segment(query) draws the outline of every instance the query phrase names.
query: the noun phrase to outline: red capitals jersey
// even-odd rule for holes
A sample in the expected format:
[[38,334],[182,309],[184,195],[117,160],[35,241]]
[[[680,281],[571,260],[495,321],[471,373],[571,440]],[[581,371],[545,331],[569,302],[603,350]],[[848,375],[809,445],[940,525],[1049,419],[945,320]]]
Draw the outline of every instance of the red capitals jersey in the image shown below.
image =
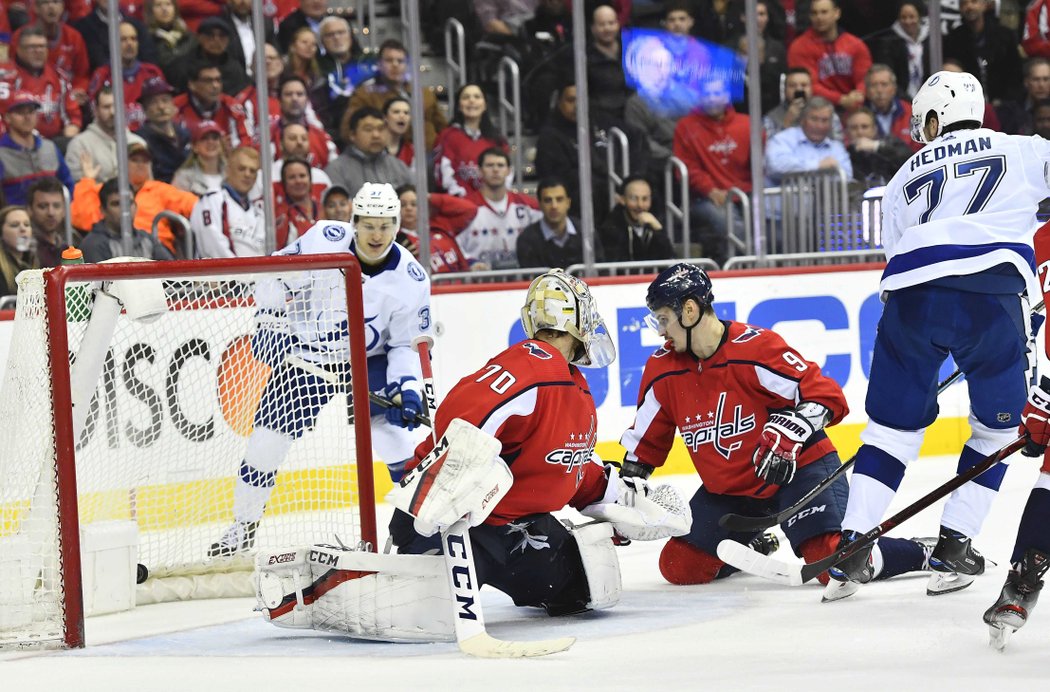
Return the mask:
[[49,139],[61,136],[66,125],[82,126],[83,120],[80,105],[72,96],[73,88],[69,81],[50,64],[46,64],[40,74],[36,75],[13,62],[0,65],[0,100],[4,100],[16,91],[27,91],[33,94],[40,100],[41,106],[38,118],[37,130],[40,135]]
[[201,122],[205,120],[214,120],[223,130],[225,140],[229,149],[242,145],[251,146],[252,142],[246,126],[246,118],[243,108],[231,97],[225,94],[220,94],[216,105],[213,111],[207,113],[199,111],[189,93],[178,94],[174,99],[174,104],[177,110],[175,122],[191,131]]
[[[602,465],[590,461],[596,439],[596,408],[586,382],[578,368],[569,364],[558,350],[541,341],[527,340],[515,344],[489,361],[483,368],[459,381],[443,401],[436,414],[436,433],[442,434],[452,418],[462,418],[499,439],[502,444],[501,457],[507,462],[514,479],[512,487],[486,520],[489,525],[504,525],[527,515],[557,511],[567,506],[583,507],[603,497],[607,484]],[[411,466],[417,464],[434,446],[428,437],[417,449]]]
[[[755,475],[752,456],[770,412],[793,408],[801,401],[813,401],[829,407],[835,424],[849,411],[839,384],[824,376],[817,365],[804,359],[776,333],[739,322],[723,322],[727,327],[722,343],[711,357],[703,360],[662,347],[649,357],[644,370],[635,422],[620,440],[628,452],[627,459],[659,467],[663,464],[674,440],[675,430],[679,431],[705,487],[712,493],[761,497],[771,496],[778,489],[773,485],[758,493],[764,482]],[[803,448],[797,465],[804,466],[835,450],[823,431],[814,434]]]
[[[1035,233],[1034,240],[1035,259],[1037,267],[1037,275],[1044,301],[1050,300],[1050,221],[1041,226]],[[1050,326],[1045,326],[1044,331],[1044,353],[1050,354]],[[1044,457],[1041,469],[1043,473],[1050,474],[1050,453],[1047,453]]]
[[[133,70],[124,72],[123,94],[126,116],[126,126],[132,131],[137,130],[145,121],[145,112],[139,101],[143,86],[147,80],[155,78],[164,78],[163,72],[154,64],[143,62],[137,62]],[[111,65],[103,65],[96,69],[92,76],[88,90],[89,96],[93,101],[96,94],[103,88],[112,84]]]
[[[48,63],[62,75],[70,80],[74,89],[87,91],[90,77],[89,59],[84,39],[80,33],[64,22],[59,24],[58,34],[54,39],[48,38]],[[23,28],[19,28],[12,37],[11,46],[17,46]]]

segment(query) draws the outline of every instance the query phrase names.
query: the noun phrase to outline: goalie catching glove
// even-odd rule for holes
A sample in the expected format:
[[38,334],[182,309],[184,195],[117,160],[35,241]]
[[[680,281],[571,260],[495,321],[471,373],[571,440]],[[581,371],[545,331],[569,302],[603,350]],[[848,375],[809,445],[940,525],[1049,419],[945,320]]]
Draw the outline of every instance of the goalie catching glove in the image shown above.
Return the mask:
[[769,484],[778,485],[785,485],[791,482],[795,474],[798,457],[805,442],[816,432],[824,427],[830,421],[831,415],[829,408],[815,402],[802,402],[794,410],[772,413],[763,428],[759,442],[753,455],[753,462],[756,476]]
[[692,521],[690,508],[671,485],[650,486],[644,478],[636,477],[622,478],[614,467],[607,465],[608,488],[602,499],[581,509],[582,514],[591,518],[611,523],[617,534],[632,540],[653,540],[688,534]]
[[462,419],[452,420],[432,451],[402,478],[386,497],[387,501],[415,518],[414,529],[423,536],[430,536],[447,528],[460,518],[467,517],[470,526],[479,526],[511,488],[513,477],[505,462],[499,456],[503,445],[495,438]]
[[1022,422],[1019,429],[1019,434],[1025,438],[1025,445],[1021,453],[1029,457],[1038,457],[1043,455],[1050,441],[1050,378],[1042,376],[1039,383],[1031,388],[1028,399],[1021,416]]

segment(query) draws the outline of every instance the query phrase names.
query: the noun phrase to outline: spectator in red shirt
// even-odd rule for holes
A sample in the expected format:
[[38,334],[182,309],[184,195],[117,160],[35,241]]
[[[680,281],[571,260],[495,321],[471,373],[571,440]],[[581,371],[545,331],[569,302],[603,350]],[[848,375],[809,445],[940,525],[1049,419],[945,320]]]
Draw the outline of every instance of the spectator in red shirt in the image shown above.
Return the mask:
[[[310,143],[309,160],[312,165],[323,169],[338,154],[332,140],[324,130],[308,121],[307,110],[309,106],[308,87],[302,78],[296,75],[286,75],[280,79],[278,91],[280,107],[280,118],[271,128],[271,140],[279,143],[281,129],[288,124],[301,124],[308,130]],[[278,146],[277,157],[282,156]]]
[[43,30],[37,27],[30,26],[19,32],[14,61],[0,67],[0,82],[12,93],[16,91],[26,91],[36,95],[41,105],[36,130],[41,136],[54,141],[63,149],[67,140],[80,132],[83,122],[80,105],[73,95],[73,88],[69,81],[48,62],[48,42]]
[[815,78],[813,89],[815,95],[822,96],[843,110],[853,110],[864,102],[864,77],[873,62],[868,48],[858,37],[839,29],[838,24],[841,13],[838,0],[813,0],[810,5],[810,27],[792,42],[788,51],[788,65],[795,67],[806,67]]
[[[156,65],[139,61],[137,57],[139,53],[138,36],[135,28],[130,22],[122,21],[119,31],[123,81],[123,94],[128,129],[137,130],[145,122],[145,114],[139,101],[144,83],[148,80],[163,77],[163,73]],[[111,66],[107,64],[100,67],[93,73],[88,93],[93,97],[104,86],[112,85]]]
[[42,29],[48,41],[48,63],[72,82],[73,94],[81,107],[88,103],[87,89],[91,73],[85,41],[79,32],[62,19],[64,8],[62,0],[34,0],[33,6],[35,10],[36,18],[34,22],[19,29],[12,37],[12,45],[18,45],[20,34],[31,26]]
[[[468,82],[456,93],[455,112],[450,125],[439,133],[434,150],[434,172],[437,188],[463,198],[470,192],[479,189],[481,184],[478,158],[481,153],[492,147],[507,149],[506,140],[493,124],[488,114],[486,97],[480,86]],[[512,178],[508,178],[508,184],[512,184]]]
[[213,120],[222,128],[228,147],[232,148],[250,143],[244,110],[232,97],[222,93],[222,76],[218,67],[203,61],[193,61],[188,71],[188,92],[175,97],[174,104],[178,111],[176,122],[191,131],[203,120]]
[[[303,159],[309,161],[310,145],[308,131],[305,126],[295,123],[287,123],[281,131],[279,145],[283,157],[274,161],[272,170],[275,205],[280,205],[284,203],[284,189],[280,180],[284,162],[293,159]],[[312,195],[315,199],[320,199],[322,194],[332,183],[331,179],[322,169],[312,166],[310,174]]]
[[388,152],[411,168],[414,163],[414,146],[408,134],[411,122],[411,110],[410,103],[405,97],[396,96],[384,103],[383,112],[389,135],[389,141],[387,147]]
[[[430,266],[433,273],[470,271],[470,267],[454,236],[467,227],[477,213],[477,205],[471,201],[442,193],[429,193],[428,217],[430,228]],[[401,202],[401,230],[398,241],[418,257],[418,199],[415,185],[407,184],[399,187],[396,191]]]
[[912,111],[911,104],[898,97],[898,86],[895,73],[892,68],[884,64],[874,64],[869,70],[865,78],[865,105],[874,113],[879,139],[892,136],[907,144],[914,152],[923,146],[911,139],[911,121]]
[[[272,129],[280,120],[280,102],[276,95],[279,81],[284,69],[284,62],[274,45],[267,42],[264,46],[266,72],[267,76],[268,111],[269,124]],[[259,118],[256,85],[253,83],[236,95],[235,101],[244,112],[247,132],[251,133],[251,146],[259,148],[259,142],[257,122]]]
[[280,184],[283,189],[282,202],[275,210],[276,214],[275,231],[277,248],[283,248],[303,235],[321,217],[321,207],[318,199],[314,196],[311,181],[311,167],[309,162],[301,158],[285,158],[280,175]]
[[731,231],[737,238],[742,238],[744,233],[742,214],[734,204],[732,211],[733,229],[727,226],[727,204],[731,204],[728,190],[735,187],[746,193],[751,192],[749,117],[734,110],[730,104],[728,90],[721,80],[711,80],[702,87],[700,108],[679,120],[675,130],[673,154],[684,162],[688,170],[691,199],[692,233],[702,242],[704,255],[721,265],[728,257],[728,235]]

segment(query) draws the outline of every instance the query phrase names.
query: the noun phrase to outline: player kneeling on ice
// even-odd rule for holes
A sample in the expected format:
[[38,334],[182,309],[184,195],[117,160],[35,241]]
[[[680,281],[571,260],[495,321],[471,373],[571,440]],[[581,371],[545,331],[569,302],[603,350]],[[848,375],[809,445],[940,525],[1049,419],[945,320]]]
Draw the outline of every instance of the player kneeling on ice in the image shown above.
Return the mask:
[[[256,330],[251,342],[253,356],[273,369],[261,398],[234,490],[234,523],[209,551],[209,557],[223,557],[253,549],[256,531],[276,481],[277,470],[295,441],[313,426],[322,408],[337,394],[350,391],[346,304],[341,282],[331,271],[332,283],[324,285],[324,271],[313,276],[289,277],[259,283],[256,289]],[[423,411],[418,358],[411,347],[413,339],[430,331],[430,279],[409,252],[392,242],[400,226],[400,202],[391,185],[366,183],[354,198],[352,223],[320,220],[299,239],[276,254],[287,255],[351,252],[359,259],[363,278],[362,292],[369,339],[367,345],[369,388],[379,391],[395,405],[384,410],[371,403],[371,429],[374,451],[386,462],[392,478],[398,481],[422,434],[414,433]]]
[[[779,547],[773,534],[732,532],[719,526],[719,518],[728,513],[771,515],[794,505],[842,464],[823,428],[842,419],[849,409],[840,387],[772,331],[738,322],[718,319],[714,311],[711,280],[701,268],[681,262],[662,271],[648,288],[649,325],[667,340],[645,363],[635,422],[620,440],[627,451],[622,474],[646,478],[665,462],[678,429],[703,484],[691,499],[692,529],[688,534],[669,540],[658,561],[662,575],[673,584],[705,584],[738,571],[716,557],[718,543],[728,538],[768,554]],[[849,488],[844,476],[781,525],[796,555],[810,561],[826,556],[837,544]],[[881,579],[925,567],[926,548],[917,540],[881,539],[873,567]],[[832,583],[825,592],[825,600],[835,600],[854,593],[856,587]],[[828,585],[826,572],[818,578]]]
[[[387,497],[397,506],[390,528],[398,555],[370,555],[317,546],[260,555],[256,561],[260,602],[273,624],[321,628],[386,639],[452,639],[454,605],[443,572],[442,537],[458,519],[466,517],[477,587],[486,583],[508,594],[518,606],[544,607],[551,616],[611,607],[617,603],[621,587],[619,567],[612,540],[613,532],[642,541],[686,533],[691,525],[687,506],[670,486],[652,488],[641,478],[622,480],[614,468],[591,461],[596,435],[596,408],[579,367],[605,367],[615,358],[614,348],[585,283],[556,269],[533,281],[522,314],[527,339],[508,348],[453,387],[434,417],[439,440],[421,443],[408,473]],[[600,521],[569,528],[550,514],[568,505]]]

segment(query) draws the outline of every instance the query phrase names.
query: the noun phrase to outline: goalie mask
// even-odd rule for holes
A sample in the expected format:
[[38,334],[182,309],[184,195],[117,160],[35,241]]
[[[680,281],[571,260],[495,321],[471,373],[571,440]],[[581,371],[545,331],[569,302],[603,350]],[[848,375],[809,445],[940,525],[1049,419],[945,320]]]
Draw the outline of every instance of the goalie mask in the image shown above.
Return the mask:
[[567,333],[577,339],[582,346],[570,361],[575,365],[585,367],[604,367],[612,363],[616,358],[615,348],[588,287],[583,281],[557,268],[536,278],[530,285],[525,304],[521,311],[522,322],[527,338],[532,339],[540,330],[547,329]]
[[367,262],[376,263],[387,257],[400,226],[400,216],[401,206],[399,198],[392,185],[384,183],[365,183],[354,197],[352,204],[352,222],[354,227],[355,247],[358,256]]
[[[977,128],[983,124],[985,108],[985,99],[982,85],[972,74],[941,71],[929,77],[916,94],[912,102],[911,136],[914,141],[925,144],[940,136],[948,126],[963,122],[973,122]],[[937,116],[938,128],[933,137],[928,138],[924,128],[931,110]]]

